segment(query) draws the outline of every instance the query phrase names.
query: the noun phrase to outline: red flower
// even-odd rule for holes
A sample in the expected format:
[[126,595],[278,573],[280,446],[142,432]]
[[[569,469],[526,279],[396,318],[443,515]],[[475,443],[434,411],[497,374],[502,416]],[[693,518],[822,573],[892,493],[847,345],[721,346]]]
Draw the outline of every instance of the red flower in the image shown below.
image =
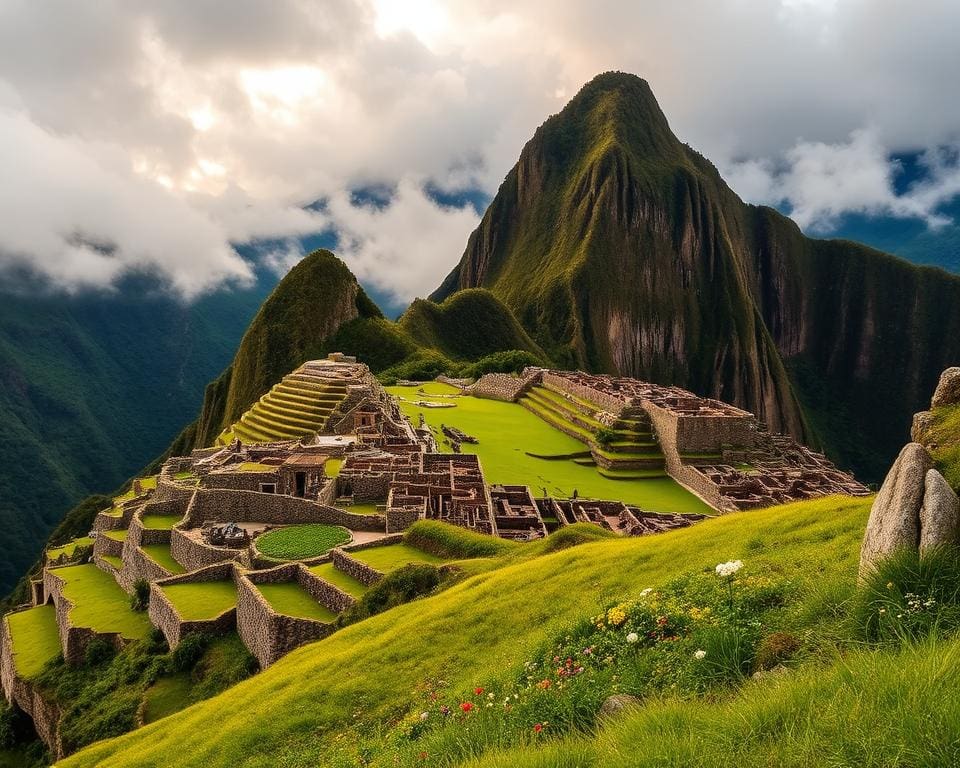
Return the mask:
[[536,733],[540,733],[542,731],[543,727],[541,723],[536,723],[533,727],[533,731]]
[[418,754],[418,758],[422,761],[426,761],[428,757],[428,753],[424,751],[422,751]]
[[474,703],[467,701],[460,704],[460,709],[465,713],[471,712],[474,707]]
[[475,695],[479,696],[483,694],[484,692],[484,688],[480,687],[476,687],[474,691]]
[[543,690],[549,689],[552,685],[550,679],[545,679],[537,684],[537,687]]

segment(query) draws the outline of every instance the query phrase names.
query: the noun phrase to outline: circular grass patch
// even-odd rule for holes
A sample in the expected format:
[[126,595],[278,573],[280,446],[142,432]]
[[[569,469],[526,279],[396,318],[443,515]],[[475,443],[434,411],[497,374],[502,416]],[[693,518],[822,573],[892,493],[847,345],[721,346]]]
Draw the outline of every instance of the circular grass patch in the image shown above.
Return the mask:
[[270,558],[281,560],[298,560],[316,557],[324,554],[334,547],[347,543],[351,540],[351,533],[343,527],[326,524],[302,524],[280,528],[264,534],[257,539],[256,546],[260,553]]

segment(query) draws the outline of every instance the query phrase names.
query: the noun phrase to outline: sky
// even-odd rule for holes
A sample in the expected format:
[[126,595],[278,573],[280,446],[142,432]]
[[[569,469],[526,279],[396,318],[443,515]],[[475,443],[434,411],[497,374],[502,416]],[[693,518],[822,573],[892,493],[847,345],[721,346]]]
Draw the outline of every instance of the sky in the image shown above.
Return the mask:
[[[299,241],[313,232],[335,231],[338,252],[363,282],[402,302],[430,293],[459,258],[480,215],[465,199],[491,198],[534,130],[596,74],[612,69],[647,78],[677,135],[712,160],[741,198],[786,209],[808,233],[827,234],[846,213],[912,219],[934,229],[947,222],[941,207],[960,193],[960,99],[958,95],[960,3],[943,0],[474,0],[470,2],[427,0],[165,0],[159,3],[142,0],[0,0],[0,276],[26,271],[65,291],[110,287],[130,271],[146,271],[183,298],[253,280],[253,267],[235,251],[236,244],[268,240],[263,262],[282,272],[301,256]],[[904,187],[897,155],[918,152],[923,180]],[[385,190],[377,202],[356,191]]]

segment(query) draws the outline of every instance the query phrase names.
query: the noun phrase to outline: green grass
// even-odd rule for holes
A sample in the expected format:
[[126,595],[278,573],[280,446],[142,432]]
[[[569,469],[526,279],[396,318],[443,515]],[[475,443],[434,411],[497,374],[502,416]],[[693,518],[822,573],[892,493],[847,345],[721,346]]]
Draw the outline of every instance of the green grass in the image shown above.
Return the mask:
[[7,619],[11,637],[15,664],[18,675],[28,679],[39,673],[47,663],[58,656],[61,650],[55,607],[51,604],[46,604],[8,615]]
[[339,458],[333,458],[326,461],[324,465],[324,472],[329,477],[337,477],[344,462],[344,460]]
[[382,512],[377,509],[377,503],[373,502],[368,503],[364,502],[348,505],[337,507],[343,511],[354,514],[363,515],[381,514]]
[[121,542],[125,540],[128,534],[128,529],[115,529],[101,532],[101,535],[103,535],[110,539]]
[[63,596],[73,602],[74,606],[70,613],[70,619],[73,626],[88,627],[100,633],[116,632],[129,639],[143,639],[152,628],[145,613],[132,611],[129,606],[129,598],[112,577],[92,564],[61,567],[53,571],[64,581]]
[[[139,478],[142,490],[144,493],[150,490],[156,489],[158,480],[158,475]],[[137,497],[132,483],[130,489],[125,493],[114,498],[114,502],[118,505]]]
[[215,618],[236,605],[236,589],[233,581],[204,582],[166,585],[160,587],[184,620],[207,620]]
[[184,573],[185,569],[173,558],[168,544],[148,544],[140,546],[144,553],[152,560],[172,574],[177,575]]
[[428,553],[408,544],[402,543],[375,547],[348,553],[354,558],[383,573],[388,573],[410,563],[422,563],[433,564],[443,562],[444,558]]
[[337,587],[347,594],[355,598],[359,598],[367,591],[368,587],[351,576],[336,568],[331,562],[327,562],[309,568],[310,571],[321,578]]
[[[353,764],[339,755],[361,738],[370,738],[401,713],[418,706],[412,691],[426,679],[444,680],[451,691],[470,690],[498,670],[520,667],[537,646],[612,599],[630,596],[724,561],[741,558],[753,572],[791,580],[796,593],[784,621],[803,628],[809,652],[825,659],[826,670],[843,680],[844,665],[830,666],[845,605],[854,592],[860,543],[871,499],[828,498],[771,509],[720,516],[692,527],[650,537],[605,539],[544,554],[550,544],[528,545],[502,558],[499,568],[481,573],[438,594],[349,626],[319,643],[300,648],[226,695],[114,742],[102,743],[62,762],[63,767],[98,765],[113,768],[161,762],[175,748],[182,766],[233,766]],[[686,728],[685,712],[702,724],[699,713],[709,713],[711,723],[730,722],[732,728],[750,733],[724,698],[686,703],[683,710],[662,709],[655,701],[649,704],[651,714],[673,713],[660,724],[664,732]],[[770,709],[769,727],[793,728],[769,740],[763,748],[776,750],[777,738],[814,738],[804,726],[806,716],[831,708],[832,687],[819,697],[803,699],[804,709]],[[659,758],[659,764],[682,766],[690,751],[674,762],[650,740],[650,752],[624,750],[622,760]],[[577,765],[551,761],[558,751],[542,751],[539,764],[513,754],[498,765]],[[859,689],[854,687],[843,716],[852,732],[859,711],[854,702]],[[879,750],[870,765],[893,767],[900,752]],[[881,723],[865,722],[879,738],[894,719],[886,716]],[[741,765],[778,765],[776,760],[740,758]],[[376,753],[375,765],[391,765],[390,753]],[[270,723],[270,729],[250,729],[251,718]],[[593,754],[593,743],[577,743],[578,753]],[[757,686],[775,690],[789,683],[775,680]],[[923,694],[922,685],[905,698],[908,703]],[[942,675],[954,675],[955,665],[942,667]],[[902,674],[894,664],[888,667],[894,676]],[[834,765],[858,765],[853,758]],[[922,676],[909,681],[910,685],[926,681]]]
[[158,515],[150,514],[141,516],[141,521],[145,529],[166,530],[172,529],[182,518],[182,516],[174,515]]
[[406,531],[405,540],[408,544],[422,551],[432,553],[445,558],[456,559],[482,557],[491,557],[516,552],[521,544],[492,536],[476,533],[460,527],[433,520],[422,520],[417,522]]
[[289,616],[311,619],[323,622],[330,623],[336,618],[336,614],[318,602],[296,582],[277,583],[256,585],[260,592],[277,612]]
[[280,560],[296,560],[317,557],[324,554],[333,548],[351,541],[351,533],[343,527],[325,524],[305,524],[284,527],[269,532],[256,539],[256,547],[265,556]]
[[119,571],[123,568],[123,562],[121,557],[112,555],[99,555],[100,559],[105,562],[109,564]]
[[[669,477],[634,480],[609,479],[601,476],[596,467],[579,465],[573,461],[551,461],[526,455],[527,450],[542,455],[574,454],[584,451],[584,444],[553,427],[538,416],[517,404],[464,396],[451,400],[434,398],[436,402],[455,402],[458,407],[451,409],[419,408],[409,402],[400,402],[401,408],[416,425],[420,412],[440,440],[440,423],[455,426],[480,440],[478,445],[462,445],[464,452],[474,452],[479,456],[488,483],[529,485],[536,496],[545,487],[550,495],[563,498],[572,496],[575,489],[581,497],[624,501],[652,511],[712,513],[711,508]],[[389,392],[409,400],[430,399],[429,395],[454,394],[458,391],[451,386],[433,382],[427,385],[428,396],[417,396],[415,387],[388,387]]]
[[189,704],[192,687],[190,676],[186,674],[179,674],[173,676],[159,679],[145,692],[144,697],[143,717],[144,723],[148,724],[159,720],[184,708]]
[[247,462],[243,462],[234,468],[238,471],[245,472],[275,472],[278,468],[275,466],[265,464],[258,462],[249,461]]
[[80,537],[62,546],[54,547],[47,550],[48,559],[53,560],[65,554],[70,558],[78,547],[87,547],[93,545],[93,539],[89,537]]

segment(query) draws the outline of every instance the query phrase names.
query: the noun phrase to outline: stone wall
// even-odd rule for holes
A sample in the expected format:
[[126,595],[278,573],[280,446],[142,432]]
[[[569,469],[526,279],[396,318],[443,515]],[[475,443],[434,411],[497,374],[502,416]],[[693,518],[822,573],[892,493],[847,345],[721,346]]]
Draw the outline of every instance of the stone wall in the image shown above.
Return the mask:
[[209,566],[234,560],[239,556],[240,550],[212,546],[200,540],[192,538],[185,533],[178,526],[171,530],[170,548],[172,557],[188,571],[192,571]]
[[285,495],[245,491],[204,489],[198,490],[187,512],[186,527],[199,527],[206,521],[235,522],[252,522],[270,524],[328,523],[345,527],[353,530],[384,531],[386,523],[383,515],[357,515],[305,499]]
[[486,373],[475,383],[463,390],[474,397],[499,400],[509,402],[514,402],[530,387],[539,382],[543,374],[540,370],[535,369],[518,376],[502,373]]
[[421,514],[420,510],[404,508],[396,508],[387,510],[386,519],[386,529],[387,533],[395,533],[404,531],[411,526],[421,518]]
[[600,406],[602,409],[618,415],[627,404],[614,396],[606,394],[576,383],[564,377],[558,376],[549,372],[543,372],[542,383],[548,387],[567,393]]
[[[385,576],[381,572],[350,556],[346,548],[337,548],[330,551],[330,558],[336,568],[351,576],[365,585],[369,586],[381,580]],[[362,550],[402,542],[403,534],[394,534],[378,540],[349,546],[349,552],[354,552]]]
[[12,639],[7,621],[7,616],[3,616],[0,622],[0,687],[6,700],[20,709],[32,719],[38,736],[44,743],[55,760],[63,757],[62,743],[59,734],[60,710],[55,704],[46,700],[33,683],[20,677],[17,673],[14,661]]
[[194,633],[215,634],[223,634],[235,628],[237,611],[236,607],[228,609],[215,618],[206,620],[186,620],[181,617],[172,603],[160,588],[165,585],[230,580],[237,582],[236,569],[231,563],[223,563],[203,568],[188,574],[174,576],[151,583],[148,613],[151,623],[162,631],[172,651],[186,635]]
[[257,588],[257,584],[296,581],[316,599],[331,610],[338,613],[353,603],[353,599],[332,585],[314,576],[302,564],[290,563],[265,571],[256,571],[240,574],[237,580],[238,597],[237,612],[237,629],[243,642],[264,668],[268,666],[296,647],[326,637],[334,631],[335,624],[309,619],[283,615],[274,610]]
[[261,472],[245,471],[234,471],[232,472],[212,472],[204,476],[201,480],[200,487],[205,490],[209,489],[254,491],[259,493],[262,483],[279,485],[280,479],[279,471],[265,471]]

